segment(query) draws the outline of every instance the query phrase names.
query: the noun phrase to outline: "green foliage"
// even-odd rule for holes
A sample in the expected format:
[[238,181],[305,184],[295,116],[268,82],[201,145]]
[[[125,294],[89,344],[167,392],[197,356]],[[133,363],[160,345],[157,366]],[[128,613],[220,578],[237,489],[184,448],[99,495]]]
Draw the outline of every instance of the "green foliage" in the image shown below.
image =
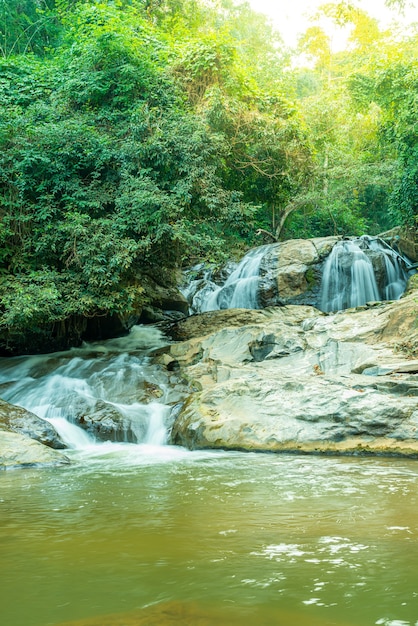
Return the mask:
[[0,0],[0,54],[4,59],[14,55],[31,53],[42,54],[59,40],[61,30],[56,10],[57,1],[52,0]]
[[302,210],[294,213],[290,216],[286,224],[284,235],[286,239],[297,238],[309,238],[315,236],[323,236],[323,237],[335,235],[346,236],[361,235],[369,231],[365,219],[361,217],[360,207],[354,203],[350,204],[343,197],[340,201],[336,200],[327,201],[326,203],[311,204],[307,206]]
[[401,222],[408,226],[418,226],[418,144],[410,150],[405,158],[405,165],[399,181],[396,185],[390,199],[390,210],[397,222]]
[[147,275],[169,284],[176,268],[200,259],[223,260],[229,256],[229,249],[240,250],[259,242],[255,235],[258,228],[270,231],[283,227],[280,237],[294,237],[377,232],[398,223],[415,224],[417,213],[418,153],[416,39],[400,40],[381,32],[365,12],[353,12],[349,2],[325,6],[321,12],[336,23],[351,26],[351,50],[336,54],[319,23],[308,31],[300,44],[316,66],[294,67],[277,33],[263,16],[229,0],[0,0],[0,346],[24,341],[29,334],[49,346],[63,332],[77,342],[88,317],[137,313],[148,302]]

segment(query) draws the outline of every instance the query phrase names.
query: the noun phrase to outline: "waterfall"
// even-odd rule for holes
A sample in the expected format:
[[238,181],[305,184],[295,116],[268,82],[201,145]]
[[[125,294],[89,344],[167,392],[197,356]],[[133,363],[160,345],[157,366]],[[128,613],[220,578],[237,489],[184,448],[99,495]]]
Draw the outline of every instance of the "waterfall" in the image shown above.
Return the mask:
[[[196,266],[188,272],[189,280],[182,292],[189,302],[191,313],[234,308],[259,309],[265,303],[269,306],[288,304],[307,304],[315,306],[326,312],[360,306],[372,301],[399,299],[405,290],[409,272],[415,267],[382,240],[376,237],[364,236],[356,238],[349,238],[336,242],[336,238],[332,238],[332,250],[323,265],[321,259],[327,248],[321,240],[309,240],[309,246],[301,244],[299,248],[290,242],[262,246],[249,251],[237,265],[227,267],[222,270],[223,279],[203,265]],[[314,280],[307,279],[308,270],[312,271]],[[320,289],[317,278],[323,270]]]
[[168,386],[165,372],[150,364],[149,351],[168,342],[155,327],[134,327],[128,336],[100,343],[91,343],[67,352],[44,355],[1,359],[0,375],[1,397],[12,404],[24,407],[52,424],[70,449],[83,449],[98,445],[102,440],[157,445],[163,445],[167,439],[167,423],[171,411],[167,402]]
[[323,270],[319,308],[325,312],[336,311],[363,305],[370,301],[376,301],[394,299],[399,299],[405,289],[408,276],[403,259],[392,249],[380,239],[364,236],[359,238],[340,241],[334,246],[325,263]]
[[405,290],[406,284],[408,277],[408,268],[409,262],[381,239],[369,239],[370,249],[381,253],[384,262],[386,275],[387,279],[381,294],[383,300],[395,300],[399,299]]
[[232,271],[222,285],[217,284],[213,281],[211,272],[206,272],[202,279],[190,282],[183,292],[191,304],[192,312],[203,312],[222,309],[237,308],[255,309],[260,308],[258,298],[259,271],[261,262],[269,246],[265,245],[249,251]]

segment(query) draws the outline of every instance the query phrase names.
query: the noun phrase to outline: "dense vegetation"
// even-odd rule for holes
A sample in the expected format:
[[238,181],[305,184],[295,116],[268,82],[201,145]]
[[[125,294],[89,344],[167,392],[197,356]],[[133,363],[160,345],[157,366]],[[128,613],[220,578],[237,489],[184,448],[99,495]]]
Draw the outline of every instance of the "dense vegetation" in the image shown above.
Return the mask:
[[[417,33],[381,32],[375,20],[346,2],[324,5],[320,13],[339,26],[352,28],[349,49],[333,54],[326,33],[315,22],[302,38],[299,50],[290,53],[265,17],[229,0],[0,0],[0,350],[45,349],[78,341],[92,319],[137,314],[152,298],[150,280],[168,286],[175,280],[176,269],[197,259],[219,261],[263,240],[256,232],[269,232],[277,238],[384,231],[398,223],[416,227],[418,198],[418,92]],[[295,63],[297,53],[308,61]]]

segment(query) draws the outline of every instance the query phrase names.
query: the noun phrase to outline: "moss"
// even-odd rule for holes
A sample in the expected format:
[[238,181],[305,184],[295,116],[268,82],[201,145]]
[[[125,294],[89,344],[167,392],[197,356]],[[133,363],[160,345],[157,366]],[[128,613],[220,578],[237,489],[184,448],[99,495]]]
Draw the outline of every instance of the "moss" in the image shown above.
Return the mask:
[[305,276],[306,281],[309,287],[309,288],[313,288],[316,284],[317,283],[317,279],[316,274],[313,268],[311,267],[306,271]]
[[418,290],[418,273],[416,273],[409,278],[406,291],[405,294],[408,294],[414,291]]

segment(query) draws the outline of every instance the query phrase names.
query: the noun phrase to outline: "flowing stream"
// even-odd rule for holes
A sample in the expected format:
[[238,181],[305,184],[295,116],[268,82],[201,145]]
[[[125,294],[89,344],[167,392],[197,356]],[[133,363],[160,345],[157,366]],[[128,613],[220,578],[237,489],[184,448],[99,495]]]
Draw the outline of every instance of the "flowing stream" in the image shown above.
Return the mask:
[[[67,452],[73,463],[65,468],[10,471],[0,473],[1,623],[7,626],[168,626],[254,626],[328,626],[412,626],[418,624],[418,466],[416,461],[372,458],[339,458],[212,451],[192,452],[166,444],[170,394],[160,373],[149,361],[149,351],[165,341],[156,330],[136,328],[129,337],[60,354],[0,360],[1,395],[22,404],[56,424],[71,447]],[[130,427],[125,440],[99,442],[73,424],[80,407],[96,406],[98,401],[126,413]],[[144,380],[161,391],[154,402],[142,402]]]
[[[7,401],[25,408],[53,424],[70,449],[96,445],[95,432],[103,438],[124,442],[163,445],[167,437],[167,422],[171,408],[166,404],[171,392],[166,374],[161,369],[150,364],[149,352],[168,343],[159,330],[153,327],[135,326],[128,336],[99,343],[94,343],[62,353],[1,360],[0,375],[1,397]],[[82,422],[91,434],[74,424]]]

